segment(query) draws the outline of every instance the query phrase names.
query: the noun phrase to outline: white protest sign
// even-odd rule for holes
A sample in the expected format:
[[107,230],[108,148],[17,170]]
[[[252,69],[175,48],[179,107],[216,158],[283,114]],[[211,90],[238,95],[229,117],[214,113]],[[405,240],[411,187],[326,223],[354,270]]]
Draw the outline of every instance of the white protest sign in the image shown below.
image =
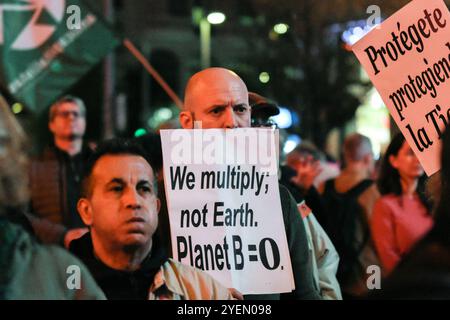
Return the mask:
[[448,124],[450,116],[450,15],[448,9],[442,0],[415,0],[408,4],[355,44],[353,50],[380,94],[402,133],[417,156],[429,176],[440,169],[439,157],[441,145],[441,137],[444,129]]
[[290,292],[294,287],[294,283],[280,200],[277,173],[278,169],[275,146],[275,130],[246,128],[242,129],[224,130],[220,129],[166,130],[161,131],[164,165],[164,179],[171,231],[172,247],[174,259],[181,262],[204,270],[225,286],[235,288],[245,294]]

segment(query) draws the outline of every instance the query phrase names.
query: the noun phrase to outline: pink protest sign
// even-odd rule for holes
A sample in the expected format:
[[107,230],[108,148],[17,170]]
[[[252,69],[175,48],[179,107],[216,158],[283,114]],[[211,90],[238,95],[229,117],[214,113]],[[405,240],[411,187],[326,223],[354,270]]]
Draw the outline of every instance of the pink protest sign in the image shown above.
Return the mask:
[[441,136],[450,119],[450,13],[443,0],[414,0],[401,9],[355,44],[352,49],[366,71],[400,129],[429,176],[440,169],[439,155],[441,146]]

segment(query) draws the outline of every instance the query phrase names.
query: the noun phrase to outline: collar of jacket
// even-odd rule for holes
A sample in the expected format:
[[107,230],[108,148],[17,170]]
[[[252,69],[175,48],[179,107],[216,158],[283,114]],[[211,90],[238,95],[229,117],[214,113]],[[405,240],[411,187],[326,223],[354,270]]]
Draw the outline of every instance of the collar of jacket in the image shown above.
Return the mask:
[[[173,294],[183,297],[184,294],[179,281],[168,281],[165,277],[164,269],[162,264],[159,270],[156,274],[154,278],[153,282],[149,290],[149,294],[161,297],[161,296],[165,296],[163,292],[167,291],[171,292],[173,297]],[[164,262],[168,264],[170,262]],[[163,294],[159,294],[160,291]]]
[[96,280],[101,281],[109,278],[112,279],[119,277],[126,277],[133,276],[137,278],[143,278],[152,280],[149,289],[149,293],[163,292],[167,290],[180,296],[184,296],[183,291],[178,282],[172,283],[165,280],[163,265],[168,261],[168,256],[160,242],[157,230],[153,237],[153,243],[151,252],[143,261],[140,269],[132,272],[123,271],[112,269],[96,258],[93,252],[93,246],[90,232],[79,239],[71,241],[69,250],[81,259],[85,263]]

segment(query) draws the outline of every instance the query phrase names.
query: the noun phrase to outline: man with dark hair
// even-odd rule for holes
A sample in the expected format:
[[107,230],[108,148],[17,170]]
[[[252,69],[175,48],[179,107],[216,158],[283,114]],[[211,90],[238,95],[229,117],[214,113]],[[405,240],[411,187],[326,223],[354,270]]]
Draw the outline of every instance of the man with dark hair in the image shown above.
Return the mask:
[[[179,117],[180,123],[184,129],[203,128],[222,128],[226,129],[251,127],[251,110],[247,87],[241,78],[233,71],[222,68],[208,68],[193,75],[189,80],[185,90],[184,108]],[[294,200],[286,188],[280,185],[280,195],[282,211],[294,276],[295,288],[291,293],[284,294],[249,296],[249,298],[276,299],[282,298],[303,299],[320,299],[318,292],[314,287],[312,269],[308,247],[306,231]]]
[[53,104],[49,110],[49,128],[53,135],[53,143],[47,147],[41,155],[32,159],[29,173],[31,192],[31,220],[37,236],[43,243],[58,243],[67,245],[70,240],[79,236],[87,231],[76,210],[76,205],[79,195],[79,185],[84,164],[91,152],[89,148],[83,146],[83,138],[86,126],[86,109],[82,100],[72,96],[65,96]]
[[99,146],[87,163],[82,185],[82,196],[78,203],[78,211],[85,224],[90,227],[90,232],[70,243],[70,250],[86,264],[108,299],[131,299],[135,300],[154,299],[200,299],[207,300],[232,298],[228,290],[202,271],[179,263],[168,258],[157,236],[158,216],[160,204],[157,194],[155,174],[144,151],[137,145],[127,140],[110,140]]

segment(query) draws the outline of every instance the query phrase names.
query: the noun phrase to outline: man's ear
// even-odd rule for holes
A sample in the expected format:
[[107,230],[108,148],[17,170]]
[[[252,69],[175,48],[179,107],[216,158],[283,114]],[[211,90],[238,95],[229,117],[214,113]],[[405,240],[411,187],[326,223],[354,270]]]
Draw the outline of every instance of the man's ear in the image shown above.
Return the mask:
[[54,133],[54,132],[53,128],[54,124],[53,120],[52,120],[48,122],[48,127],[50,131],[50,132]]
[[179,121],[183,129],[193,129],[194,127],[194,121],[192,113],[189,111],[181,111],[179,115]]
[[77,205],[77,209],[80,216],[83,221],[87,226],[91,226],[93,221],[92,209],[91,204],[89,200],[85,198],[81,198],[78,202]]
[[161,202],[159,198],[156,199],[157,203],[157,213],[159,214],[161,207]]

